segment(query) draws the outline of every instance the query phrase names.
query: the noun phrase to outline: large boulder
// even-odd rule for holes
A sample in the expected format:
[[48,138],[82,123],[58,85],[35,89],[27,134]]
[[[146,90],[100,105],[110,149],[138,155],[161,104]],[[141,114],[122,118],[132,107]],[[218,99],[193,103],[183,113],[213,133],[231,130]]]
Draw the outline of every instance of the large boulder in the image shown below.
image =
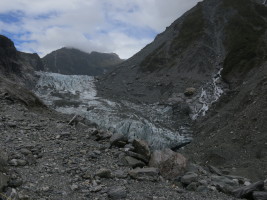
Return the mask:
[[145,180],[154,181],[158,180],[159,172],[160,171],[156,168],[138,168],[134,169],[128,172],[129,175],[134,179],[141,180]]
[[186,174],[181,178],[181,183],[182,183],[186,185],[188,185],[192,183],[192,182],[196,182],[198,178],[198,175],[196,173],[190,172]]
[[145,158],[149,159],[151,154],[149,146],[146,141],[137,139],[136,138],[133,142],[134,151],[139,154],[143,155]]
[[127,191],[125,187],[121,186],[117,186],[112,188],[108,191],[108,195],[110,199],[118,200],[121,199],[125,199],[127,196]]
[[192,87],[188,88],[186,88],[185,93],[184,91],[185,96],[192,96],[196,91],[196,89]]
[[187,164],[187,160],[182,154],[175,152],[170,149],[167,149],[163,150],[157,150],[153,152],[150,159],[149,164],[150,167],[154,167],[159,169],[161,174],[164,178],[171,179],[175,178],[185,172]]
[[134,158],[129,156],[126,156],[125,159],[127,163],[127,165],[128,165],[134,168],[139,167],[144,167],[145,165],[145,163],[140,160]]
[[126,136],[120,133],[116,133],[112,135],[110,139],[110,143],[111,147],[114,146],[120,147],[124,147],[126,145],[127,141],[128,141]]

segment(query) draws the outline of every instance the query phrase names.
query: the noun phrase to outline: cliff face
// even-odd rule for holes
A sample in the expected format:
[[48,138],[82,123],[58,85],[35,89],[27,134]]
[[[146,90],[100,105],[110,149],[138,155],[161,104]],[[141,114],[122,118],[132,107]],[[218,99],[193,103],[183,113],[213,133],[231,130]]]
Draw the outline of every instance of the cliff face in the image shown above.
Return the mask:
[[41,60],[37,54],[33,54],[25,53],[17,51],[15,47],[13,42],[11,40],[4,36],[0,35],[0,75],[11,80],[31,88],[36,80],[35,74],[34,76],[34,71],[43,70],[44,70]]
[[42,60],[44,64],[46,71],[64,74],[69,75],[89,75],[94,76],[102,74],[112,69],[116,65],[122,62],[118,55],[111,53],[110,54],[106,53],[93,52],[89,54],[81,51],[77,49],[69,48],[62,48],[51,53],[45,56]]

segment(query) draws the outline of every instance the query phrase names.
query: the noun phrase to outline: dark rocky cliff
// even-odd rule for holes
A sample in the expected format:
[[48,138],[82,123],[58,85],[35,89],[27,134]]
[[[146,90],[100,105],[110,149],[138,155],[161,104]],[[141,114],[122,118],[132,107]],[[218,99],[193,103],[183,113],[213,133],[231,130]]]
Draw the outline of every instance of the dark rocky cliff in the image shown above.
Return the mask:
[[77,49],[69,48],[62,48],[55,51],[45,56],[42,60],[44,64],[46,71],[64,74],[69,75],[93,75],[91,76],[100,75],[111,70],[116,65],[122,62],[118,55],[111,53],[105,53],[93,52],[89,53],[83,52]]
[[30,88],[31,87],[33,86],[36,79],[35,74],[34,76],[34,71],[43,70],[44,70],[42,62],[40,58],[37,54],[33,54],[25,53],[17,51],[15,47],[13,42],[11,40],[4,36],[0,35],[0,75],[11,80],[26,86]]

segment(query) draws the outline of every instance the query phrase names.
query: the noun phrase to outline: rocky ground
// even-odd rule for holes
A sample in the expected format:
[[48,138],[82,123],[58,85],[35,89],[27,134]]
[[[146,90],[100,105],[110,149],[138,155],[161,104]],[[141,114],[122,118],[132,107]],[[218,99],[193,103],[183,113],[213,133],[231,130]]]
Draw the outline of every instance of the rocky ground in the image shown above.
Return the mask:
[[189,164],[181,154],[168,150],[151,153],[145,142],[136,140],[128,141],[119,134],[113,134],[95,129],[74,120],[70,123],[72,116],[60,114],[43,107],[28,107],[15,99],[7,93],[1,93],[0,102],[0,141],[1,145],[0,164],[0,188],[2,192],[0,199],[6,200],[24,199],[52,200],[69,199],[166,199],[204,199],[223,200],[236,199],[221,192],[232,194],[232,189],[249,184],[249,180],[241,177],[225,176],[217,168],[203,168],[199,166]]
[[[152,168],[146,168],[145,172],[141,173],[138,168],[134,172],[132,167],[122,161],[125,157],[127,148],[110,147],[110,134],[93,129],[83,124],[79,123],[76,125],[68,125],[71,116],[61,114],[42,108],[35,108],[31,109],[20,103],[18,103],[6,94],[1,94],[0,103],[0,134],[1,151],[0,174],[1,182],[0,186],[2,191],[0,199],[25,199],[50,199],[66,199],[148,199],[235,199],[216,191],[210,192],[190,192],[184,189],[179,181],[176,183],[172,181],[168,181],[158,174],[158,169]],[[140,166],[145,166],[144,162],[134,160],[130,160],[131,165]],[[127,147],[131,148],[130,143]]]

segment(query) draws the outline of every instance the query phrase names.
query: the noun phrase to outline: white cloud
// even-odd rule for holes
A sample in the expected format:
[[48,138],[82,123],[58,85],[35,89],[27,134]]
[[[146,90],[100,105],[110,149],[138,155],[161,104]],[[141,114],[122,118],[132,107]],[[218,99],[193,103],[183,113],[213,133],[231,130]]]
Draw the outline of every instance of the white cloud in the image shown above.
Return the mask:
[[[21,50],[30,52],[36,51],[42,56],[54,50],[64,46],[77,48],[89,52],[93,50],[107,52],[114,52],[118,54],[123,58],[128,58],[154,39],[154,34],[148,34],[152,32],[158,33],[162,31],[168,26],[177,18],[190,8],[195,5],[198,0],[107,0],[28,0],[0,0],[0,14],[12,12],[16,16],[18,13],[20,21],[16,23],[5,23],[0,21],[0,33],[6,31],[12,34],[16,37],[16,41],[22,41],[16,45]],[[131,30],[136,30],[135,34],[131,33]]]

